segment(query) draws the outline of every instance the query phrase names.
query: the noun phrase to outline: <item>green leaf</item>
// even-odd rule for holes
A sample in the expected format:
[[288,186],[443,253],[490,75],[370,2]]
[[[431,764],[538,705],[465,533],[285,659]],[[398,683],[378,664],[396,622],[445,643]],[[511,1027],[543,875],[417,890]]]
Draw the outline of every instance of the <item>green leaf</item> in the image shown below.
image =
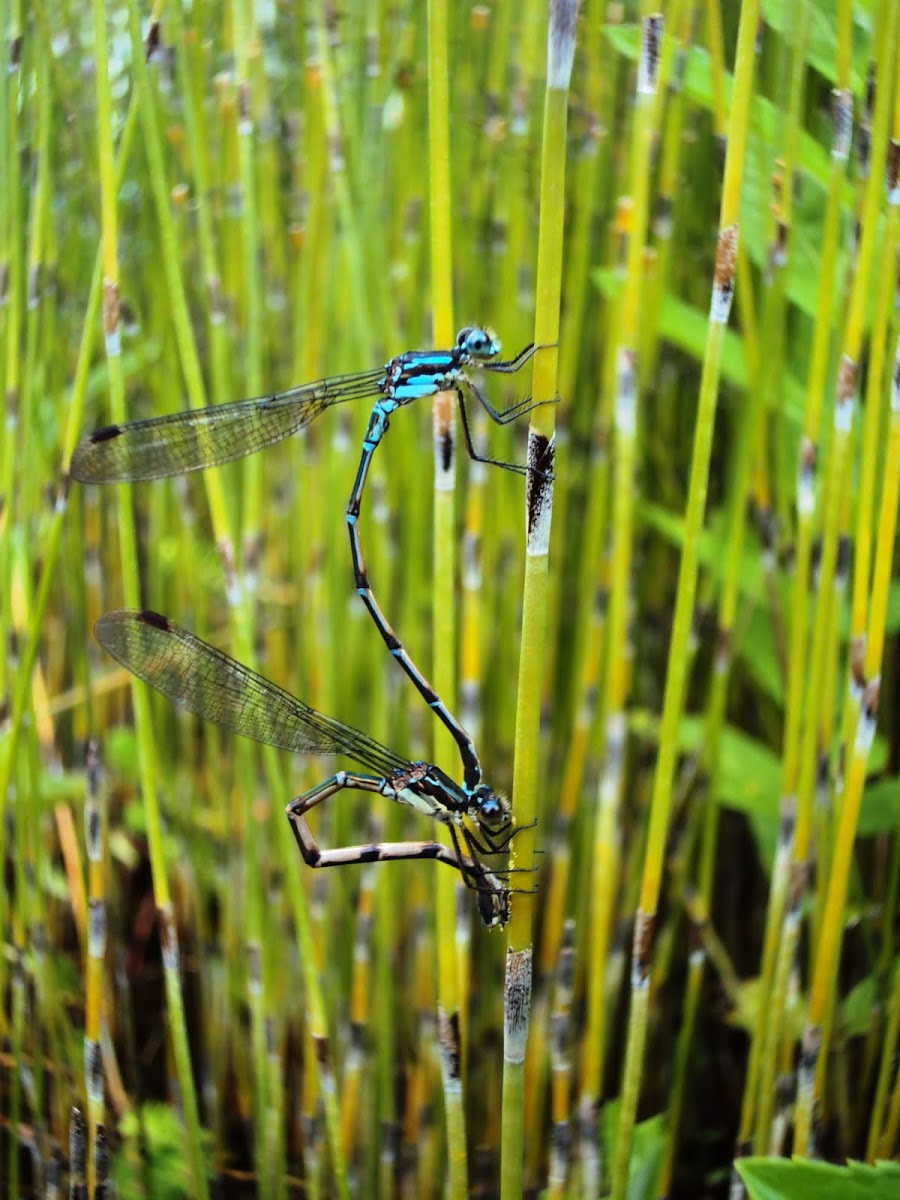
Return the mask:
[[[754,95],[751,101],[751,116],[744,165],[740,217],[742,241],[755,265],[766,268],[773,233],[771,180],[777,149],[783,142],[784,112],[765,97]],[[795,215],[785,281],[786,295],[792,303],[813,318],[819,286],[819,253],[824,194],[831,172],[831,150],[811,134],[801,130],[798,146],[797,172],[819,187],[803,194]],[[700,107],[711,112],[713,104],[712,72],[709,54],[694,45],[687,50],[683,86],[685,94]],[[633,62],[638,58],[641,31],[635,25],[608,26],[604,32],[616,51]],[[823,25],[815,30],[817,55],[823,62],[829,55],[828,46],[834,31]],[[853,82],[855,95],[864,94],[868,37]],[[845,181],[842,194],[845,220],[852,220],[853,192],[851,182]],[[725,102],[730,105],[733,82],[732,75],[725,73]],[[843,274],[843,262],[838,262],[835,287]]]
[[[630,1160],[626,1195],[628,1200],[653,1200],[663,1163],[666,1146],[666,1129],[662,1115],[657,1115],[635,1125]],[[613,1160],[617,1138],[620,1103],[617,1099],[604,1105],[602,1112],[601,1133],[607,1163]]]
[[[658,315],[657,330],[661,338],[698,362],[702,362],[708,330],[708,313],[667,293],[661,302]],[[722,360],[722,379],[736,388],[746,391],[749,385],[744,344],[740,334],[728,328],[725,332]],[[787,374],[781,379],[777,397],[779,414],[795,428],[797,440],[802,427],[805,399],[803,384],[793,375]],[[598,269],[592,272],[592,280],[606,298],[614,298],[618,288],[618,280],[612,270]]]
[[[649,501],[638,500],[636,508],[637,516],[645,525],[659,533],[681,551],[684,541],[684,516]],[[700,535],[699,554],[702,565],[713,573],[720,582],[723,578],[725,547],[724,511],[715,512]],[[762,584],[760,554],[755,538],[749,537],[745,539],[739,571],[740,592],[754,603],[762,602],[765,596]]]
[[104,736],[103,753],[107,769],[123,780],[136,785],[139,781],[138,752],[136,734],[132,726],[117,726],[107,729]]
[[[117,1156],[113,1168],[113,1175],[119,1196],[130,1196],[148,1194],[156,1200],[187,1200],[192,1194],[185,1143],[185,1132],[174,1108],[161,1104],[145,1104],[139,1114],[132,1110],[125,1114],[119,1124],[119,1131],[124,1141],[134,1142],[140,1138],[142,1153],[130,1156],[124,1148]],[[139,1174],[135,1169],[135,1164],[141,1168]],[[208,1146],[208,1133],[205,1137]]]
[[[883,1009],[885,998],[885,981],[880,981],[876,992],[876,978],[874,974],[869,974],[853,987],[841,1005],[841,1035],[849,1037],[858,1036],[868,1033],[871,1027],[876,998]],[[888,983],[900,964],[900,959],[895,959],[893,965],[887,972]]]
[[844,1167],[814,1161],[758,1158],[736,1159],[736,1166],[748,1190],[751,1200],[895,1200],[900,1193],[900,1164],[881,1162],[874,1166],[853,1162]]
[[[769,869],[775,853],[780,815],[782,767],[781,756],[765,744],[731,725],[725,725],[721,733],[719,749],[719,766],[712,797],[716,803],[743,813],[750,824],[764,865]],[[864,792],[857,831],[859,837],[896,829],[900,800],[900,780],[889,778],[867,786]],[[699,754],[706,731],[706,719],[702,714],[684,716],[679,723],[679,751],[688,754]],[[645,709],[633,709],[629,715],[629,730],[635,735],[653,743],[658,741],[659,717]],[[869,759],[875,771],[887,756],[887,741],[877,736]]]
[[[745,164],[766,153],[767,148],[781,143],[781,131],[784,115],[778,107],[761,95],[755,94],[751,101],[751,115]],[[694,44],[686,52],[683,88],[686,96],[708,112],[713,111],[713,92],[710,56],[706,50]],[[798,170],[825,189],[830,171],[830,152],[808,132],[801,131],[798,148]],[[611,44],[624,57],[636,63],[640,47],[640,29],[635,25],[609,26],[603,31]],[[730,106],[733,88],[733,75],[725,72],[725,104]],[[863,68],[855,78],[853,91],[860,96],[864,90],[865,66],[863,62]],[[852,202],[852,188],[847,183],[844,193],[845,204],[849,207]]]
[[[833,85],[837,85],[837,16],[835,0],[818,0],[810,6],[810,22],[805,54],[805,61]],[[872,22],[866,4],[853,4],[851,36],[852,42],[852,89],[859,93],[863,87],[868,59],[871,51]],[[762,0],[761,9],[766,24],[793,45],[792,33],[796,23],[796,0]]]
[[900,824],[900,775],[878,779],[865,785],[857,829],[859,836],[874,836],[878,834],[895,832]]
[[770,611],[768,606],[753,608],[748,614],[740,616],[741,636],[735,640],[734,649],[735,656],[752,679],[779,709],[783,709],[785,697],[783,673],[777,650]]

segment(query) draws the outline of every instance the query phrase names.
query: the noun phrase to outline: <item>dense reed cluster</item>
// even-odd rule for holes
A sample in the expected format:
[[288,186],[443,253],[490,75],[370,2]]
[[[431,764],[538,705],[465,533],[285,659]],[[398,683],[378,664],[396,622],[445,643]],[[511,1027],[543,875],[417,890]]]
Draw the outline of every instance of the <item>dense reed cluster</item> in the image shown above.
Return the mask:
[[[672,2],[653,10],[598,0],[0,1],[0,317],[7,418],[0,429],[0,1194],[108,1196],[760,1196],[900,1191],[900,604],[892,575],[900,481],[900,0]],[[152,609],[397,755],[395,784],[419,800],[443,770],[462,796],[483,769],[492,817],[456,834],[378,793],[344,788],[307,813],[298,834],[309,863],[321,849],[414,842],[452,849],[382,863],[372,851],[331,871],[309,870],[284,806],[347,765],[231,736],[145,688],[91,636],[100,615],[113,609]],[[459,329],[489,325],[505,360],[535,344],[515,374],[464,369],[497,413],[522,404],[521,420],[491,421],[470,390],[464,431],[453,389],[405,403],[366,461],[365,500],[346,520],[373,398],[340,404],[259,453],[182,477],[96,487],[74,449],[99,428],[382,368],[394,355],[434,347],[450,351]],[[169,696],[180,693],[160,650],[172,627],[151,617],[145,671]],[[204,695],[240,729],[235,678],[216,658]],[[470,736],[473,750],[400,660],[374,595],[412,662]],[[515,837],[491,833],[511,805]]]

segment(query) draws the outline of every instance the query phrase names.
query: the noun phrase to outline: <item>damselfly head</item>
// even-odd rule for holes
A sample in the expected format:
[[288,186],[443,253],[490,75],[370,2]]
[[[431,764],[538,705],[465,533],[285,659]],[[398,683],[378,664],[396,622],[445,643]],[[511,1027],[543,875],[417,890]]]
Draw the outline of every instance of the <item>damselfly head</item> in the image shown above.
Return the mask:
[[500,793],[495,792],[485,784],[481,784],[472,792],[470,815],[481,825],[493,830],[501,828],[510,821],[510,807],[507,798]]
[[476,890],[479,913],[484,924],[488,928],[501,928],[506,925],[509,919],[509,890],[487,873]]
[[483,327],[464,327],[457,335],[457,348],[462,350],[474,360],[488,360],[494,358],[500,353],[501,343],[491,330]]

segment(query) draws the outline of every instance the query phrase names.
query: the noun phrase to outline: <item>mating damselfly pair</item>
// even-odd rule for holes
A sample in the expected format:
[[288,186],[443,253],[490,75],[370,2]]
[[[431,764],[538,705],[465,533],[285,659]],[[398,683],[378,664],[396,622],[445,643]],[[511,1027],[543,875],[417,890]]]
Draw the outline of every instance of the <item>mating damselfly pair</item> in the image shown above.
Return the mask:
[[[346,511],[356,589],[388,649],[457,744],[464,774],[459,785],[434,765],[396,755],[365,734],[320,713],[157,613],[120,611],[107,614],[96,623],[97,640],[127,669],[191,712],[235,732],[281,748],[304,753],[342,754],[376,773],[370,776],[341,772],[291,802],[286,810],[305,861],[315,867],[412,858],[433,858],[458,868],[466,885],[475,890],[482,919],[489,926],[505,923],[508,915],[506,872],[488,870],[481,857],[504,853],[514,832],[508,801],[482,781],[482,767],[470,736],[442,701],[402,645],[376,601],[366,570],[357,526],[371,457],[387,431],[392,413],[416,400],[443,392],[456,392],[469,457],[524,474],[529,468],[480,456],[473,445],[463,389],[473,395],[496,424],[505,424],[545,401],[524,400],[504,410],[495,409],[464,371],[468,365],[508,375],[517,371],[541,348],[530,345],[509,361],[499,361],[500,344],[488,329],[468,327],[460,331],[453,350],[410,351],[393,358],[384,368],[328,378],[272,395],[99,428],[76,448],[69,472],[84,483],[132,482],[168,477],[227,463],[273,444],[302,429],[327,408],[346,401],[376,396]],[[434,818],[449,828],[453,849],[436,842],[402,842],[319,851],[303,814],[342,788],[376,792]]]

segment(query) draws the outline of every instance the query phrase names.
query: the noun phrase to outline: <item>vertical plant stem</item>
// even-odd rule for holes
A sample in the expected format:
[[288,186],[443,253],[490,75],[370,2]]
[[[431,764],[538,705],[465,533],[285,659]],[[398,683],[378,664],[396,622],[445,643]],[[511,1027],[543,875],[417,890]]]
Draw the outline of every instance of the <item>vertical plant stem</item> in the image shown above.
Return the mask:
[[[180,958],[173,908],[168,883],[165,850],[158,802],[156,760],[147,689],[141,682],[133,679],[131,685],[154,895],[159,918],[170,1035],[186,1124],[187,1160],[193,1189],[198,1198],[207,1196],[206,1169],[202,1149],[198,1106],[189,1049],[180,975]],[[99,164],[103,249],[103,322],[110,392],[110,412],[115,423],[125,420],[124,385],[121,360],[117,209],[112,138],[112,111],[106,35],[106,9],[99,0],[93,3],[99,143]],[[137,549],[131,492],[126,486],[118,489],[118,524],[122,558],[123,592],[128,607],[139,606]],[[130,13],[133,52],[143,61],[144,54],[136,8],[132,2]]]
[[[526,560],[523,597],[523,615],[517,698],[513,791],[517,823],[527,825],[536,820],[541,709],[545,647],[549,549],[553,486],[555,413],[551,404],[534,410],[529,430],[526,502]],[[540,183],[541,188],[535,312],[535,344],[551,347],[535,357],[532,394],[540,400],[556,396],[566,168],[567,103],[575,46],[576,5],[573,0],[551,0],[547,41],[547,67]],[[531,906],[525,901],[513,905],[508,931],[504,1012],[504,1064],[501,1125],[501,1197],[506,1200],[521,1196],[523,1179],[524,1079],[532,985],[533,934]],[[533,845],[529,839],[519,853],[519,864],[527,870],[534,865]]]
[[621,1100],[612,1177],[612,1196],[617,1200],[625,1197],[646,1039],[651,961],[678,745],[678,726],[682,708],[699,559],[699,542],[703,524],[715,412],[724,337],[734,285],[734,271],[739,233],[736,223],[745,150],[754,59],[757,4],[752,0],[741,7],[720,221],[719,243],[697,412],[684,531],[671,640],[669,650],[657,762],[652,791],[649,829],[632,947],[631,996]]
[[572,1030],[571,1011],[574,969],[573,922],[567,920],[556,975],[551,1040],[552,1077],[551,1108],[552,1129],[548,1173],[548,1194],[551,1200],[563,1200],[571,1168],[572,1154],[571,1086],[571,1040]]
[[88,744],[86,767],[85,839],[88,863],[88,882],[89,902],[86,949],[86,984],[84,1050],[87,1082],[89,1144],[94,1145],[98,1127],[103,1121],[104,1103],[101,1049],[101,1029],[107,918],[106,874],[105,863],[108,852],[106,791],[103,784],[97,743],[93,741]]
[[[206,400],[202,371],[192,332],[184,283],[176,252],[176,243],[165,185],[165,172],[159,130],[140,44],[136,13],[132,4],[132,36],[136,77],[141,94],[145,133],[168,295],[190,407],[201,407]],[[339,1195],[347,1195],[346,1173],[340,1135],[337,1095],[333,1079],[322,986],[316,972],[308,912],[299,878],[296,850],[287,820],[276,824],[276,844],[284,867],[289,901],[300,946],[300,959],[306,987],[307,1016],[317,1049],[316,1064],[323,1095],[329,1144]],[[243,661],[251,664],[254,658],[248,596],[236,569],[235,542],[219,472],[205,472],[204,481],[216,543],[222,561],[237,652]],[[284,788],[274,751],[267,747],[262,755],[271,795],[284,795]],[[258,1022],[257,1044],[263,1044],[261,1027]],[[250,938],[253,945],[260,946],[260,938]],[[258,864],[247,864],[254,873]]]
[[[19,2],[11,7],[4,4],[0,16],[3,22],[0,32],[4,45],[0,65],[3,74],[2,109],[0,116],[0,149],[3,153],[4,170],[0,188],[0,258],[2,301],[2,330],[5,334],[4,377],[4,418],[0,441],[0,492],[7,498],[12,497],[20,397],[21,346],[20,342],[23,302],[23,229],[21,161],[19,147],[22,94],[22,20]],[[8,634],[12,627],[11,600],[11,539],[9,535],[11,499],[0,516],[0,529],[4,534],[0,540],[0,644],[8,645]],[[0,664],[0,700],[5,701],[9,687],[7,655],[2,654]],[[0,903],[0,917],[5,916],[5,897]]]
[[[428,72],[430,263],[433,333],[436,345],[452,345],[453,323],[449,113],[448,18],[446,0],[428,0]],[[432,406],[435,478],[434,484],[432,613],[433,617],[433,677],[435,689],[452,711],[456,706],[456,589],[455,416],[452,392],[436,394]],[[459,998],[455,941],[455,882],[450,871],[436,877],[436,929],[438,968],[438,1018],[448,1157],[448,1197],[460,1200],[468,1193],[465,1125],[462,1094]],[[448,763],[452,754],[452,741],[446,729],[435,730],[435,761]]]
[[[785,285],[793,249],[793,202],[798,141],[801,124],[805,77],[805,57],[811,13],[809,4],[800,7],[793,32],[791,67],[783,86],[788,99],[782,139],[780,192],[775,204],[764,299],[762,344],[768,348],[757,373],[751,376],[750,392],[741,413],[741,427],[731,473],[724,579],[719,609],[715,659],[704,744],[704,767],[710,782],[705,809],[699,884],[704,907],[711,907],[718,822],[718,806],[713,799],[719,778],[722,728],[734,651],[733,642],[740,587],[740,567],[744,549],[746,515],[752,484],[752,466],[765,430],[765,417],[787,371],[784,360],[782,331],[785,320]],[[767,1061],[774,1065],[774,1054]]]
[[[894,413],[877,539],[868,628],[864,648],[856,646],[848,701],[859,708],[858,720],[847,725],[855,730],[842,794],[835,799],[840,813],[815,953],[809,1003],[799,1065],[794,1150],[798,1155],[810,1154],[815,1114],[823,1093],[828,1046],[827,1023],[836,998],[834,991],[844,926],[843,917],[867,761],[874,736],[878,710],[887,595],[900,489],[895,458]],[[877,87],[870,170],[862,219],[862,234],[844,338],[835,415],[836,428],[843,408],[850,408],[850,430],[859,358],[884,187],[883,163],[891,161],[888,192],[894,209],[899,201],[896,150],[888,157],[888,133],[892,126],[895,143],[900,133],[896,111],[891,102],[897,83],[896,41],[900,24],[900,4],[891,0],[882,8],[876,78]],[[808,758],[813,749],[804,736],[802,750],[800,804],[804,801],[803,781],[811,773]],[[898,218],[895,210],[886,226],[894,240],[883,248],[889,257],[896,248]],[[795,862],[805,862],[806,846],[795,846]],[[821,616],[817,610],[813,646],[814,655]],[[829,541],[829,527],[826,523],[822,567]],[[841,437],[836,433],[833,456],[839,455]]]
[[614,366],[613,443],[613,497],[610,584],[602,707],[605,723],[603,742],[605,759],[598,791],[588,929],[587,1003],[588,1015],[582,1081],[581,1118],[596,1136],[596,1116],[602,1081],[607,1004],[606,963],[612,911],[619,884],[617,845],[620,808],[625,787],[626,709],[630,682],[632,650],[627,623],[631,594],[636,438],[639,421],[639,380],[638,345],[643,257],[647,224],[652,149],[656,132],[653,126],[662,35],[661,17],[644,17],[638,73],[629,185],[630,215],[626,273],[610,351],[610,370]]

